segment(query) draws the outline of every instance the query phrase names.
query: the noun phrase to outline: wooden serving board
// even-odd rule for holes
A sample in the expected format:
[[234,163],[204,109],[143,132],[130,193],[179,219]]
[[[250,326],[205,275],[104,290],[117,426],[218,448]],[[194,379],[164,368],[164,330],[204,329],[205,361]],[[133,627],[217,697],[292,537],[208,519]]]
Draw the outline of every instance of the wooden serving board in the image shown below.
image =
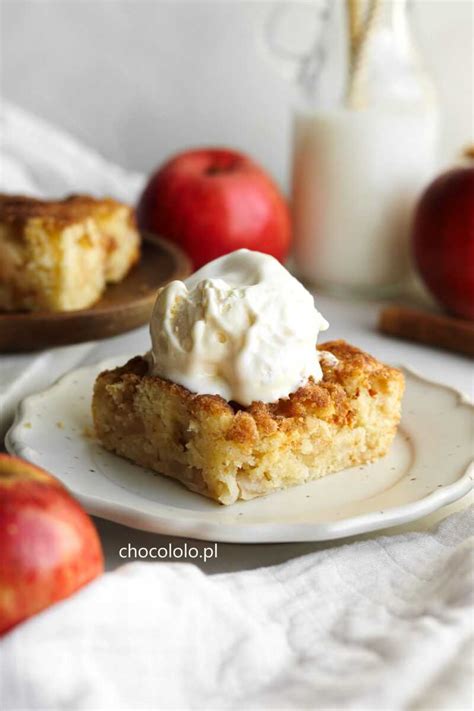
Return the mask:
[[191,273],[191,264],[186,255],[172,244],[160,238],[148,234],[143,236],[142,253],[140,261],[120,283],[108,286],[103,296],[94,306],[83,310],[64,312],[27,312],[0,313],[0,352],[15,352],[36,350],[110,337],[130,330],[148,322],[155,301],[157,289],[173,279],[183,279]]

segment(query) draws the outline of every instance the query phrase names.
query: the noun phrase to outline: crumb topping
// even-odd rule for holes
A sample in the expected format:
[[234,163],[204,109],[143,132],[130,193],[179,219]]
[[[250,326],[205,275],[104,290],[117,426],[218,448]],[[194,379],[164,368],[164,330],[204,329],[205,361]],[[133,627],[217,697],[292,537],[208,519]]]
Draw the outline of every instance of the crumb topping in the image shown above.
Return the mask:
[[382,363],[366,353],[342,340],[321,344],[317,349],[331,352],[337,359],[337,365],[322,360],[323,379],[317,383],[310,379],[307,384],[288,396],[273,403],[254,402],[247,408],[232,402],[228,402],[218,395],[197,395],[180,385],[149,374],[147,360],[139,355],[121,367],[101,374],[99,378],[106,377],[109,382],[119,381],[125,384],[128,392],[132,392],[145,378],[169,394],[177,397],[191,414],[197,418],[210,416],[231,418],[227,433],[227,439],[243,443],[254,440],[263,434],[271,434],[279,429],[290,432],[303,417],[313,416],[333,424],[350,426],[354,416],[354,404],[363,388],[372,396],[380,392],[385,392],[393,381],[403,381],[403,373]]
[[99,199],[85,195],[72,195],[61,200],[42,200],[27,196],[0,194],[0,222],[21,228],[28,220],[37,218],[60,228],[83,220],[90,216],[102,217],[125,205],[110,198]]

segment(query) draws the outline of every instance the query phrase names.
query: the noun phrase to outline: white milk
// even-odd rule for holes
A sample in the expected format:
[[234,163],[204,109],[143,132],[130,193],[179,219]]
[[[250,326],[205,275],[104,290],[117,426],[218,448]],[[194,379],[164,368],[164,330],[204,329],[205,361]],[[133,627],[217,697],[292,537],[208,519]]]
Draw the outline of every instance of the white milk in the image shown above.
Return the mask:
[[433,172],[437,131],[437,115],[435,109],[406,106],[398,108],[390,107],[357,111],[335,110],[296,114],[294,128],[293,192],[294,244],[295,263],[299,273],[305,280],[335,289],[380,292],[403,282],[409,273],[409,232],[413,207],[420,190],[426,185]]

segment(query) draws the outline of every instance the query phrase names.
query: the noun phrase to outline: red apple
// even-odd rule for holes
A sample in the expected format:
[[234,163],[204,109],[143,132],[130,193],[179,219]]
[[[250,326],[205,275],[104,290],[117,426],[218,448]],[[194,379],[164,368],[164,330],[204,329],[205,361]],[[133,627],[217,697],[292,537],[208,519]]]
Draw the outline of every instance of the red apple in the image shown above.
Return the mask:
[[474,165],[452,169],[432,182],[422,196],[417,208],[414,221],[413,240],[415,259],[420,272],[427,286],[432,293],[447,310],[458,316],[474,320]]
[[19,622],[61,599],[65,598],[103,572],[103,557],[99,539],[91,520],[60,482],[46,472],[27,462],[4,454],[0,454],[0,633],[4,633]]
[[209,261],[239,248],[246,248],[270,254],[282,261],[287,255],[291,237],[291,227],[288,207],[277,187],[263,169],[246,156],[234,150],[218,148],[204,148],[184,152],[172,158],[152,175],[140,199],[137,209],[138,223],[141,229],[158,234],[178,244],[190,256],[196,269]]

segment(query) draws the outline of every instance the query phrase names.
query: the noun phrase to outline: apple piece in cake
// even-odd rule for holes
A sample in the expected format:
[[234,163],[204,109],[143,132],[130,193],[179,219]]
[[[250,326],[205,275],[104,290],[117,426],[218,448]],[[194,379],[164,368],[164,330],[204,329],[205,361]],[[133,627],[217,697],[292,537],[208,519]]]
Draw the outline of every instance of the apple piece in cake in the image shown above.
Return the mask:
[[370,462],[386,454],[394,438],[400,417],[404,382],[403,374],[343,341],[322,344],[319,349],[333,354],[337,359],[337,366],[328,359],[322,359],[323,379],[319,382],[311,381],[288,397],[271,404],[256,402],[244,408],[215,395],[196,395],[180,385],[149,374],[147,358],[135,357],[122,367],[100,373],[95,384],[92,409],[97,437],[105,448],[138,464],[179,480],[188,488],[224,504],[231,504],[240,499],[250,499],[306,482],[349,467]]
[[97,199],[87,196],[72,196],[60,201],[45,201],[23,196],[0,195],[0,310],[8,311],[27,310],[65,311],[86,308],[99,299],[107,283],[120,281],[139,258],[140,240],[131,208],[112,199]]

